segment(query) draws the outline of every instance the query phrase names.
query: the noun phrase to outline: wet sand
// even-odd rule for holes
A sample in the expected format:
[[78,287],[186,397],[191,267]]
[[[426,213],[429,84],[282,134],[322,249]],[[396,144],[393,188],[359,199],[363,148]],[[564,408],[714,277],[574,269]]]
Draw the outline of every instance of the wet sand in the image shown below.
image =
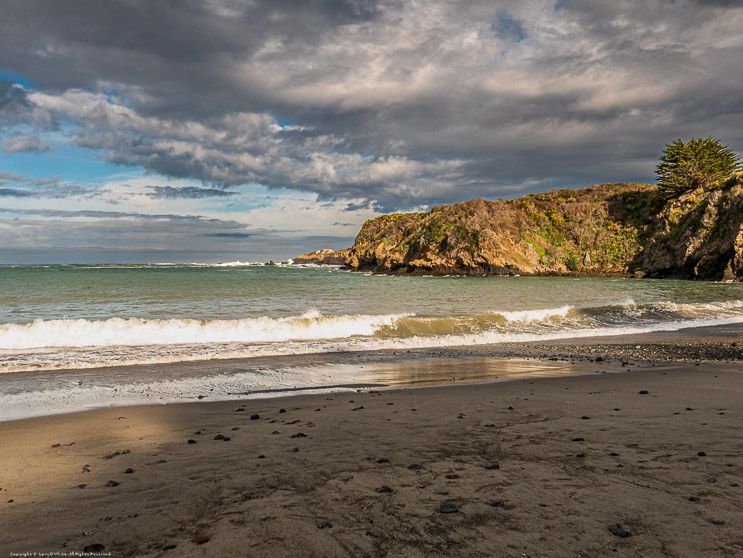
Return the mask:
[[[102,548],[114,556],[529,556],[743,556],[743,366],[739,363],[631,363],[629,372],[615,373],[622,363],[610,363],[592,361],[590,374],[475,384],[337,393],[242,401],[126,407],[0,423],[0,549],[4,552],[77,552]],[[731,341],[725,336],[706,342],[711,345]],[[453,361],[450,376],[459,375]]]

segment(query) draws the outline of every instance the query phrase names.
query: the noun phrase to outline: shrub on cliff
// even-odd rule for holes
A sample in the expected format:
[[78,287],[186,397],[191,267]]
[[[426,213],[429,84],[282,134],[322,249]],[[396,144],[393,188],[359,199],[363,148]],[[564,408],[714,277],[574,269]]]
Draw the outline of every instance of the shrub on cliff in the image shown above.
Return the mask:
[[704,139],[700,138],[693,138],[687,142],[678,139],[666,146],[656,170],[657,182],[662,192],[669,198],[697,188],[708,188],[718,182],[722,181],[741,168],[739,156],[727,146],[723,146],[718,140],[709,137]]

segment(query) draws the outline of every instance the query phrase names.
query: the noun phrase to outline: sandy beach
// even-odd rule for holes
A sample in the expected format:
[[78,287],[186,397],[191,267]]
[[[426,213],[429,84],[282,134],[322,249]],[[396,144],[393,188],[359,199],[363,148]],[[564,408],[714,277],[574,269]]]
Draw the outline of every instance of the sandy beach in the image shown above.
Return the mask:
[[638,362],[627,366],[601,359],[588,374],[554,377],[528,377],[503,382],[385,390],[377,389],[243,401],[124,407],[0,423],[2,466],[0,470],[0,546],[4,554],[98,551],[113,556],[582,556],[743,556],[743,368],[736,362],[672,363]]

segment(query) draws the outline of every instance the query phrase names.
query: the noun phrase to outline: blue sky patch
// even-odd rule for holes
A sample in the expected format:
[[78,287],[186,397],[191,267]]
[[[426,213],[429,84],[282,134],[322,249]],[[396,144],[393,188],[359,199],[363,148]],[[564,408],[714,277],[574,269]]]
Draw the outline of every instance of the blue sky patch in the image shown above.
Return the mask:
[[509,43],[517,44],[527,39],[528,35],[521,23],[510,14],[506,12],[500,12],[496,14],[496,22],[492,24],[491,28],[496,34],[500,38]]

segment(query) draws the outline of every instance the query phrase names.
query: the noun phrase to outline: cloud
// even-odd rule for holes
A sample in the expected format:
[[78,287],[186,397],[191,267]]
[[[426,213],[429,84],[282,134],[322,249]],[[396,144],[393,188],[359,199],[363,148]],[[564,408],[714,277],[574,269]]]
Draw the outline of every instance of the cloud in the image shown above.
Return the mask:
[[180,198],[187,199],[193,199],[215,197],[225,197],[234,196],[238,194],[237,192],[214,188],[184,187],[160,186],[152,186],[148,188],[153,191],[147,195],[153,199],[176,199]]
[[15,182],[33,182],[34,180],[24,175],[16,173],[12,173],[4,171],[0,171],[0,180],[3,180]]
[[210,233],[206,235],[210,237],[230,239],[244,239],[249,238],[256,235],[250,233],[232,232],[222,232],[218,233]]
[[93,185],[86,185],[64,182],[59,177],[39,178],[34,179],[21,174],[0,171],[0,180],[4,180],[3,185],[10,183],[16,187],[3,190],[4,194],[0,194],[5,197],[62,199],[71,198],[83,199],[97,197],[105,194],[105,190]]
[[5,208],[0,207],[0,213],[43,217],[50,218],[77,218],[100,219],[133,219],[151,221],[180,221],[190,223],[198,222],[221,227],[229,226],[243,229],[245,225],[234,221],[217,219],[194,215],[168,214],[152,214],[133,212],[89,210],[79,210],[75,211],[44,209],[27,209]]
[[48,152],[54,149],[52,145],[36,136],[28,135],[12,135],[4,137],[0,142],[0,149],[8,154],[17,153],[34,153],[39,154]]
[[17,198],[30,197],[34,197],[34,193],[29,191],[11,188],[0,188],[0,197],[13,197]]
[[271,259],[283,259],[313,250],[318,246],[341,248],[350,246],[353,240],[351,235],[291,235],[250,226],[227,219],[217,219],[194,215],[159,214],[153,215],[130,212],[77,210],[17,209],[0,207],[0,263],[101,262],[125,261],[130,263],[173,261],[177,262],[259,261]]
[[104,152],[103,159],[111,165],[140,168],[166,177],[201,181],[203,188],[159,186],[148,193],[150,199],[176,200],[228,196],[230,187],[255,183],[274,189],[292,189],[378,209],[408,209],[480,196],[491,197],[606,181],[649,181],[662,146],[675,137],[714,136],[743,151],[743,77],[739,71],[743,20],[739,2],[719,0],[575,0],[493,1],[321,0],[314,2],[264,0],[134,4],[120,0],[107,0],[103,19],[92,0],[7,0],[0,12],[0,68],[27,78],[32,88],[0,82],[0,121],[7,126],[29,126],[33,131],[59,129],[61,121],[74,146]]

